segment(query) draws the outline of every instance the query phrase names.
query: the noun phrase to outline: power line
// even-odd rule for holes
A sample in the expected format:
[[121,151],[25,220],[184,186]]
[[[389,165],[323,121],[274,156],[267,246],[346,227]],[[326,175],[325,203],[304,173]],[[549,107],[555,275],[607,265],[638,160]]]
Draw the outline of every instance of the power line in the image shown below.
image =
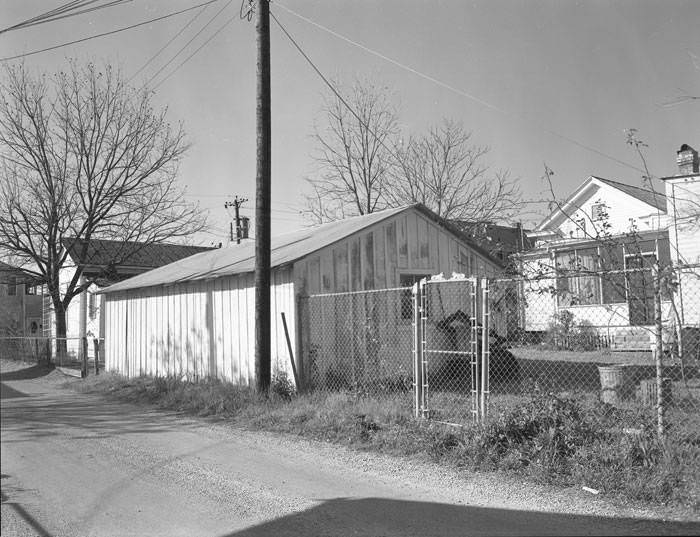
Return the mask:
[[[370,48],[312,20],[275,1],[275,5],[280,7],[289,13],[306,22],[364,51],[388,62],[398,67],[436,84],[454,93],[472,100],[486,107],[503,114],[509,116],[536,124],[542,131],[566,141],[579,147],[622,165],[640,172],[645,172],[640,168],[578,141],[545,127],[533,120],[521,114],[512,113],[440,80],[424,73]],[[275,17],[277,24],[281,26],[279,22]]]
[[[20,29],[45,22],[48,22],[57,18],[62,18],[77,14],[76,10],[98,1],[100,0],[74,0],[56,8],[40,14],[0,30],[0,34],[14,30]],[[124,0],[116,0],[120,2]],[[64,15],[64,13],[68,13],[68,15]],[[75,13],[70,13],[72,11]]]
[[371,128],[367,123],[365,123],[339,92],[328,79],[313,62],[310,58],[277,18],[271,10],[270,15],[275,22],[287,37],[297,50],[309,64],[323,81],[342,103],[358,121],[375,139],[380,145],[386,149],[388,153],[398,160],[400,159],[392,148],[388,147],[384,142]]
[[229,0],[220,10],[216,12],[192,38],[184,45],[154,74],[149,78],[145,84],[147,86],[177,58],[199,35],[214,22],[215,19],[231,4],[232,0]]
[[131,76],[127,82],[131,81],[157,57],[176,39],[190,26],[194,23],[201,14],[209,7],[205,5],[187,22],[180,29],[170,40],[153,55]]
[[219,1],[221,0],[209,0],[194,6],[177,11],[139,23],[127,26],[110,31],[97,34],[91,36],[30,52],[16,55],[8,57],[0,58],[0,62],[8,61],[38,54],[49,51],[84,42],[90,40],[114,34],[163,20]]
[[[0,34],[14,30],[17,30],[60,20],[95,11],[109,7],[113,7],[125,3],[133,1],[134,0],[113,0],[111,2],[80,11],[74,11],[59,16],[49,17],[33,22],[25,22],[3,30],[0,30]],[[98,0],[92,0],[82,5],[88,5]]]
[[185,64],[193,57],[203,48],[208,44],[236,18],[236,16],[233,16],[225,22],[222,26],[194,51],[186,58],[173,70],[155,86],[152,89],[154,90],[158,88],[181,68]]

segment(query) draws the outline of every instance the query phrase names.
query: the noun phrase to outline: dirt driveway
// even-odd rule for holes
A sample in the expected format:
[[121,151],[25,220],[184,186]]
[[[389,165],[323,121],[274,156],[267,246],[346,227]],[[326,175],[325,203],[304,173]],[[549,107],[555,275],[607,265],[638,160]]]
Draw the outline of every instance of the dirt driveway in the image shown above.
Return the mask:
[[239,430],[223,424],[215,424],[81,394],[59,387],[66,379],[58,373],[5,362],[2,375],[2,535],[132,536],[139,535],[187,536],[206,535],[269,536],[278,535],[369,535],[376,536],[525,535],[700,534],[700,524],[654,520],[650,513],[617,509],[579,490],[550,490],[498,476],[478,475],[468,477],[428,464],[347,450],[340,447],[280,435]]

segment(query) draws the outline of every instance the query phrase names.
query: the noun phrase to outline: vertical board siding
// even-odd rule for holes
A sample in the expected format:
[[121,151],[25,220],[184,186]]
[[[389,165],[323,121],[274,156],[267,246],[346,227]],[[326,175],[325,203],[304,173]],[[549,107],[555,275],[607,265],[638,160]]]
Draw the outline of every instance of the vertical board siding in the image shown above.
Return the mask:
[[[105,295],[105,310],[106,366],[131,377],[143,374],[195,378],[210,376],[245,385],[254,383],[254,274],[250,272],[187,283],[179,283],[148,289],[136,289]],[[283,311],[286,315],[292,348],[301,355],[299,336],[309,330],[297,318],[296,294],[331,293],[397,287],[400,273],[419,274],[474,272],[478,265],[496,267],[454,235],[416,210],[408,210],[320,249],[289,266],[273,268],[271,286],[271,342],[273,371],[286,372],[291,379],[291,364],[281,317]],[[338,322],[360,318],[366,306],[358,302],[341,312],[334,302],[327,302],[321,314],[323,332],[337,332],[337,340],[349,339],[341,347],[351,353],[354,338],[339,329]],[[318,351],[332,353],[341,351],[329,348]],[[303,363],[302,356],[294,356],[298,363]],[[351,359],[339,354],[338,360]],[[465,257],[470,262],[464,267]],[[372,315],[382,314],[373,310]]]
[[370,290],[375,288],[375,266],[374,243],[373,237],[374,233],[370,232],[361,236],[361,253],[363,276],[362,288],[365,290]]
[[[106,295],[105,306],[106,368],[131,377],[146,375],[184,377],[192,379],[214,377],[240,384],[250,384],[254,379],[254,279],[251,273],[149,289],[138,289]],[[275,369],[286,373],[292,379],[291,364],[280,312],[285,312],[293,350],[296,340],[295,297],[291,266],[273,270],[271,298],[272,358]]]
[[397,233],[398,255],[398,268],[408,268],[408,246],[407,227],[406,216],[400,216],[397,220]]

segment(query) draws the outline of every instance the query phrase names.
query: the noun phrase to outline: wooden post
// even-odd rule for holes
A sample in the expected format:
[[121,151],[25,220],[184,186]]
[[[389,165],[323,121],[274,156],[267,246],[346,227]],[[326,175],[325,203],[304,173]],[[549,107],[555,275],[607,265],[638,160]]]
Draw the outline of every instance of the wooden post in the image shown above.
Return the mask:
[[99,375],[99,360],[100,356],[99,347],[99,340],[96,338],[93,339],[94,356],[95,364],[94,369],[95,375]]
[[257,0],[257,89],[256,122],[257,129],[256,180],[255,292],[255,364],[256,388],[259,393],[267,394],[270,386],[271,372],[270,266],[271,190],[271,108],[269,0]]
[[86,378],[88,374],[88,341],[87,337],[82,337],[81,340],[82,360],[82,364],[81,377]]
[[294,354],[288,330],[288,326],[286,320],[285,312],[281,312],[281,316],[286,339],[286,341],[290,358],[292,370],[294,378],[295,385],[298,391],[300,390],[299,379],[295,362],[294,358]]

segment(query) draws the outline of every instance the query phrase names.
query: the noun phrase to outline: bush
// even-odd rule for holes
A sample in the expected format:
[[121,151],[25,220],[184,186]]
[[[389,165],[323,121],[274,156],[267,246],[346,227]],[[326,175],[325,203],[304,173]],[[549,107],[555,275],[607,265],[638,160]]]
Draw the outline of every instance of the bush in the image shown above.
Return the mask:
[[564,349],[578,351],[593,351],[600,347],[598,333],[594,325],[589,321],[584,319],[576,323],[573,313],[567,310],[563,310],[554,314],[546,332],[543,343],[549,348],[556,349]]
[[296,393],[296,388],[293,382],[288,377],[287,373],[284,371],[276,371],[271,380],[270,391],[272,394],[285,400],[291,400],[292,396]]

